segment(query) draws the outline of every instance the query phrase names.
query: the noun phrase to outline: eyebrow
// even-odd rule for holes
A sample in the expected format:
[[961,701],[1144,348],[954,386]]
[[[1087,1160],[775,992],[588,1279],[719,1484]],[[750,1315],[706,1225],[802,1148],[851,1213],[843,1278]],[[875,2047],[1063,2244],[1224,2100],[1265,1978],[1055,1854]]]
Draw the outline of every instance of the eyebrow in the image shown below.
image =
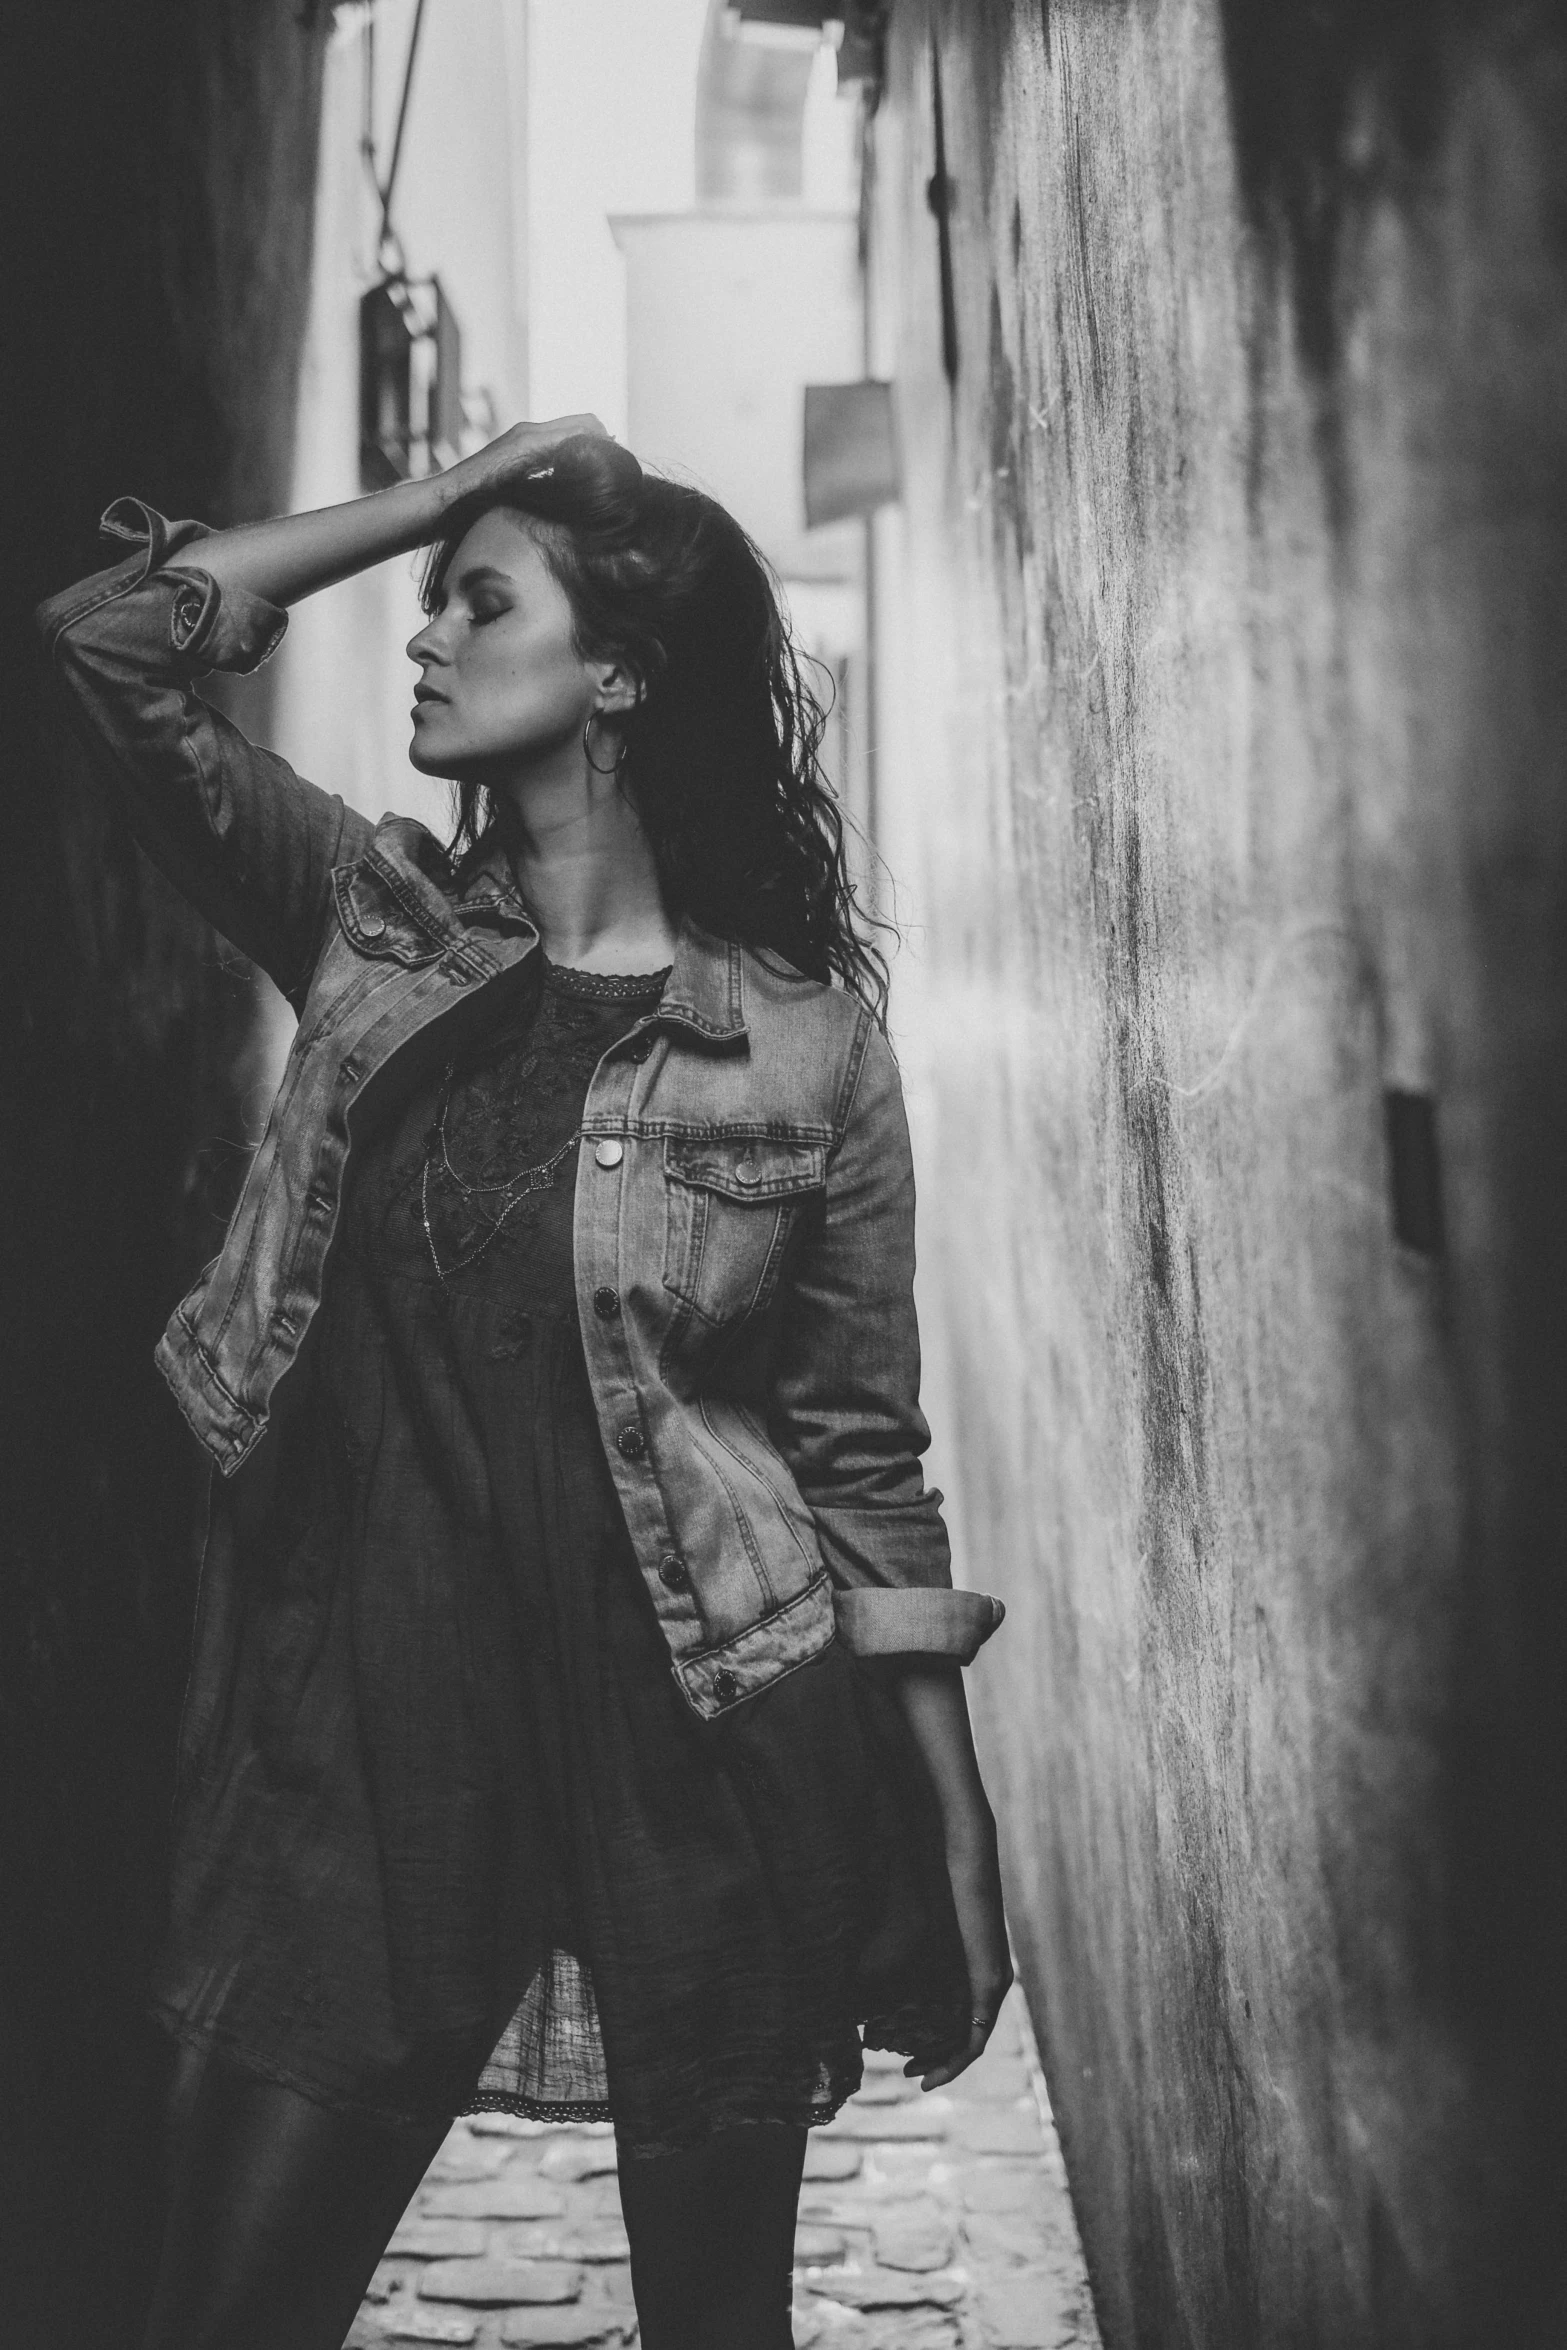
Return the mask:
[[489,565],[478,565],[466,569],[454,583],[459,590],[467,591],[480,584],[496,583],[512,588],[518,584],[514,578],[498,567]]

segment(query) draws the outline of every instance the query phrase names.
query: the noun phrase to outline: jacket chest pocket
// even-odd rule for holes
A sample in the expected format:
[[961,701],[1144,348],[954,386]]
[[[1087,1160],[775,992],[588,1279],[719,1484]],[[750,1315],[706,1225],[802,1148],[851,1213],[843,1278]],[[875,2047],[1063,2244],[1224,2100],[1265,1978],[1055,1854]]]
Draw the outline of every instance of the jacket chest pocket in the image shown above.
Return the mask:
[[666,1141],[664,1165],[667,1206],[664,1285],[691,1314],[716,1329],[765,1309],[776,1292],[788,1241],[801,1217],[825,1195],[826,1143],[735,1136],[697,1140],[673,1137]]
[[421,967],[440,958],[448,941],[407,905],[390,877],[377,867],[372,857],[333,871],[332,882],[339,921],[346,939],[358,955],[376,963],[395,963],[409,969]]
[[445,942],[408,912],[387,880],[367,861],[333,870],[332,884],[338,931],[327,940],[312,977],[294,1046],[296,1055],[312,1047],[336,1029],[378,989],[403,972],[417,971],[439,960]]

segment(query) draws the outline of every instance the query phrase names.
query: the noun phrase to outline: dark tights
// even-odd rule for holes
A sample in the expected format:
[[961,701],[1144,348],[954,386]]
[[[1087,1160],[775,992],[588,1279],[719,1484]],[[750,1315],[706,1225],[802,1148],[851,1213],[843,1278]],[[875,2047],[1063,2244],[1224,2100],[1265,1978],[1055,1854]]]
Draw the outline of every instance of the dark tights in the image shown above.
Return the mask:
[[[446,2132],[444,2123],[399,2131],[348,2117],[222,2061],[181,2054],[173,2119],[173,2161],[164,2246],[144,2350],[340,2350],[378,2261]],[[805,2147],[805,2130],[762,2123],[724,2131],[693,2152],[658,2158],[622,2157],[620,2179],[643,2350],[788,2350],[793,2237]]]
[[620,2195],[631,2247],[631,2270],[643,2350],[792,2350],[790,2313],[794,2233],[806,2143],[806,2130],[779,2124],[751,2124],[720,2131],[691,2152],[653,2158],[622,2155],[619,2165]]
[[204,2062],[182,2051],[172,2119],[172,2165],[164,2244],[144,2350],[341,2350],[375,2266],[446,2131],[443,2124],[392,2130],[336,2113],[285,2087],[257,2078],[213,2056]]

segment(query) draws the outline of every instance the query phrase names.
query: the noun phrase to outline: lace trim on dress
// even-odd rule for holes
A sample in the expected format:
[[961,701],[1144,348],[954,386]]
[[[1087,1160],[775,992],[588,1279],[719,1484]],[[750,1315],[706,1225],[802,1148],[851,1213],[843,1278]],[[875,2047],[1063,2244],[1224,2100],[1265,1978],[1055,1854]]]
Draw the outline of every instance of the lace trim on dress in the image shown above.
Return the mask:
[[[738,2093],[733,2106],[717,2106],[673,2132],[649,2141],[627,2139],[617,2126],[617,2154],[622,2158],[653,2159],[690,2151],[718,2131],[745,2125],[778,2124],[805,2129],[825,2127],[838,2117],[854,2091],[816,2101],[787,2103],[764,2091],[760,2097]],[[480,2090],[465,2097],[458,2117],[481,2113],[504,2113],[518,2119],[546,2124],[615,2123],[616,2117],[610,2104],[554,2103],[517,2094]]]
[[611,2106],[604,2101],[551,2101],[503,2091],[476,2090],[468,2095],[461,2108],[461,2113],[504,2113],[518,2118],[547,2123],[613,2123],[614,2115]]
[[661,995],[672,970],[672,965],[647,973],[603,974],[554,964],[543,957],[544,984],[563,993],[601,1001],[635,1001],[645,997],[651,1000]]

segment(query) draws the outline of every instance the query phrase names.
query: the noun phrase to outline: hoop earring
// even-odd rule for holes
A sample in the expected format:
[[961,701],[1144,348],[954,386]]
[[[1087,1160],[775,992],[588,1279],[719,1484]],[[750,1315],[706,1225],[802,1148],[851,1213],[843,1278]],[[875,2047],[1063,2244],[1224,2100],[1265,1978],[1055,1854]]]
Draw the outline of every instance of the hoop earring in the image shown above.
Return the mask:
[[625,736],[621,736],[619,752],[608,767],[602,767],[593,759],[591,745],[591,729],[595,719],[603,715],[594,711],[589,713],[584,725],[582,739],[585,759],[593,772],[602,775],[613,775],[618,774],[625,760],[627,747]]

